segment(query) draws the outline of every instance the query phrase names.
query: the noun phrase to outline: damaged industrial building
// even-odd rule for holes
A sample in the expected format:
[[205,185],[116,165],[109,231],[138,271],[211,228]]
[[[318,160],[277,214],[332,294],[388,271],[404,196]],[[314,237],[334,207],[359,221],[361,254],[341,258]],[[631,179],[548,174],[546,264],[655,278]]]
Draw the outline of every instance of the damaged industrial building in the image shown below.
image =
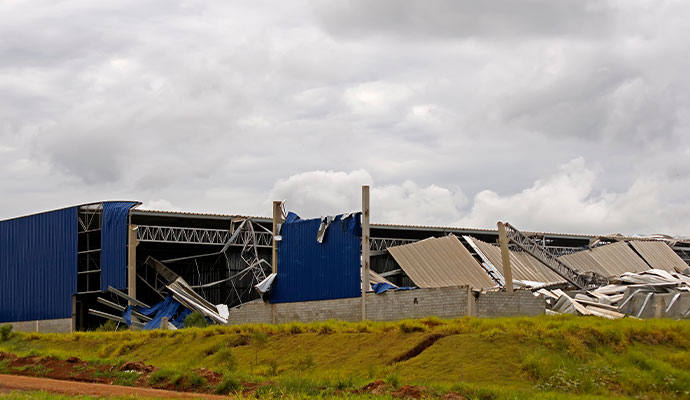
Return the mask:
[[272,217],[260,217],[147,210],[133,201],[108,201],[86,204],[0,221],[0,323],[11,323],[20,331],[65,332],[94,329],[109,319],[136,329],[176,329],[184,326],[185,316],[199,311],[209,322],[218,324],[303,322],[332,319],[355,320],[394,320],[435,315],[446,319],[468,315],[481,317],[569,313],[609,318],[690,318],[690,242],[664,235],[640,237],[523,232],[508,223],[498,222],[496,230],[446,227],[373,224],[369,223],[368,187],[363,187],[362,210],[307,220],[285,209],[282,202],[274,202]]

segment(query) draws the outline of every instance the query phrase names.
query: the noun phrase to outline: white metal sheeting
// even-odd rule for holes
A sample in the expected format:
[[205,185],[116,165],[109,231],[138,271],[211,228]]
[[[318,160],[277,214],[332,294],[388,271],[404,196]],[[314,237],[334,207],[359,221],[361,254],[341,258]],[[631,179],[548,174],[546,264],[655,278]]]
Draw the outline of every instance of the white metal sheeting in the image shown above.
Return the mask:
[[630,243],[633,247],[652,268],[659,269],[671,272],[681,272],[688,268],[688,266],[665,242],[657,241],[630,241]]
[[450,235],[442,238],[430,238],[414,243],[387,248],[389,252],[404,271],[419,288],[429,288],[468,285],[476,289],[488,288],[496,286],[483,269],[457,237]]

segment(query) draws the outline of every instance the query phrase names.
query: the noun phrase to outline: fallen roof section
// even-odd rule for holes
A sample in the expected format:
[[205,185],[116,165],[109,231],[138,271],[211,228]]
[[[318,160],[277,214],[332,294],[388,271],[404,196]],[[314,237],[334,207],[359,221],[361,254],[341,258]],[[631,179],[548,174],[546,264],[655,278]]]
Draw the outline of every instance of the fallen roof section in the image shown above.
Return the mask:
[[[542,264],[530,254],[522,252],[509,251],[512,276],[514,280],[549,283],[555,283],[566,282],[563,278]],[[467,237],[483,255],[487,259],[503,274],[503,266],[502,262],[501,251],[499,247],[472,237]]]
[[641,272],[650,269],[649,265],[633,251],[626,242],[623,241],[597,247],[591,250],[586,250],[558,257],[563,261],[575,268],[581,272],[595,272],[603,276],[608,277],[618,276],[626,272]]
[[387,248],[389,252],[404,271],[419,288],[429,288],[468,285],[473,288],[480,289],[494,287],[494,283],[457,237],[450,235],[442,238],[430,238],[414,243]]
[[630,243],[633,247],[652,268],[664,270],[670,272],[681,272],[687,269],[688,265],[673,251],[669,245],[664,242],[658,241],[630,241]]

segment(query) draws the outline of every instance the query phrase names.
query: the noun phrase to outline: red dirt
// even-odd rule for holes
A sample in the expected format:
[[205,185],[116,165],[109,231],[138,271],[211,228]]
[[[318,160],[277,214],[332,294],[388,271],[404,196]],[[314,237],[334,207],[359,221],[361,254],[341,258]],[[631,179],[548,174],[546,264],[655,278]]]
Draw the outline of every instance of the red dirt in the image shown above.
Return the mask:
[[[94,383],[113,384],[116,379],[114,372],[123,371],[135,371],[139,373],[139,378],[134,382],[134,386],[141,387],[151,387],[149,380],[150,374],[159,369],[151,365],[147,365],[140,361],[128,362],[117,369],[115,365],[98,365],[92,364],[75,357],[71,357],[66,360],[62,360],[48,356],[39,356],[19,357],[13,354],[0,352],[0,359],[9,361],[6,372],[15,375]],[[206,380],[205,392],[211,392],[216,385],[222,380],[223,376],[216,372],[203,368],[193,371]],[[160,385],[155,386],[156,389],[190,392],[199,391],[203,388],[196,388],[189,385],[188,378],[184,378],[177,386],[165,381]]]
[[376,395],[380,395],[386,393],[388,387],[383,380],[376,380],[361,388],[359,392],[362,393],[368,393]]
[[422,396],[422,392],[423,388],[416,386],[406,385],[401,387],[395,391],[390,393],[393,397],[400,398],[407,398],[420,399]]
[[101,396],[135,396],[155,398],[192,398],[215,399],[227,399],[227,397],[200,393],[192,393],[168,391],[146,388],[138,388],[92,383],[56,380],[52,379],[10,375],[0,375],[0,392],[9,390],[32,391],[45,391],[73,396],[78,395]]
[[157,370],[157,368],[153,366],[144,364],[143,362],[137,362],[127,362],[120,367],[118,371],[133,371],[145,373],[149,373],[153,372]]

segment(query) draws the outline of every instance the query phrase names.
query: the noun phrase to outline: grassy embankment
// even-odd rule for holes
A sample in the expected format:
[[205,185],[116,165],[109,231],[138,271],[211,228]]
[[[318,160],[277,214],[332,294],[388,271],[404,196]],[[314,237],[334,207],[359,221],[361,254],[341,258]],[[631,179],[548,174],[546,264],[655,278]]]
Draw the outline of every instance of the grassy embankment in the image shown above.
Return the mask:
[[93,363],[121,364],[127,361],[140,361],[161,368],[148,378],[160,384],[188,380],[190,371],[203,367],[224,373],[228,389],[234,390],[253,382],[263,383],[253,395],[268,398],[287,396],[291,398],[338,395],[347,398],[367,398],[372,394],[360,394],[355,391],[374,380],[384,380],[380,395],[387,397],[401,385],[420,385],[425,396],[434,397],[453,392],[469,398],[493,399],[534,398],[690,398],[690,322],[665,320],[640,321],[627,319],[612,321],[596,318],[546,317],[520,318],[438,320],[434,318],[392,323],[348,323],[332,321],[308,324],[219,326],[170,331],[56,334],[16,334],[0,344],[0,350],[22,356],[42,355],[60,358],[77,357]]

